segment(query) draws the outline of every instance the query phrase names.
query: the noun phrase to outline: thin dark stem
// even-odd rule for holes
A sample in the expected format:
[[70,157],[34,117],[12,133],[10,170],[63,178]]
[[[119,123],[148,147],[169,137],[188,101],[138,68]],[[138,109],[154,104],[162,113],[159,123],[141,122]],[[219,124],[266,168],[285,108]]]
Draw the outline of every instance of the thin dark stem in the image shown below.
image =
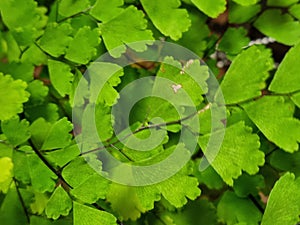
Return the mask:
[[[62,176],[60,171],[55,169],[48,161],[40,151],[36,148],[35,147],[30,138],[28,141],[30,144],[33,150],[36,154],[49,169],[55,174],[64,185],[62,185],[62,187],[66,187],[66,186],[72,189],[72,186],[66,182],[66,181]],[[66,191],[68,191],[67,189]]]
[[249,198],[253,203],[259,210],[261,213],[264,213],[264,209],[263,208],[252,194],[251,194],[248,196]]
[[26,208],[26,206],[21,194],[19,188],[18,189],[18,184],[16,180],[15,179],[14,177],[13,180],[14,181],[17,193],[19,199],[22,207],[26,216],[27,221],[28,223],[30,222],[30,218]]
[[113,146],[128,138],[133,135],[138,133],[144,130],[151,129],[161,129],[161,127],[170,125],[179,124],[182,122],[192,118],[195,116],[200,114],[210,109],[211,105],[212,104],[208,104],[200,110],[197,111],[197,112],[187,116],[183,118],[178,120],[172,121],[165,123],[153,124],[145,126],[139,128],[133,132],[118,140],[114,142],[97,148],[84,152],[79,155],[80,156],[96,152]]

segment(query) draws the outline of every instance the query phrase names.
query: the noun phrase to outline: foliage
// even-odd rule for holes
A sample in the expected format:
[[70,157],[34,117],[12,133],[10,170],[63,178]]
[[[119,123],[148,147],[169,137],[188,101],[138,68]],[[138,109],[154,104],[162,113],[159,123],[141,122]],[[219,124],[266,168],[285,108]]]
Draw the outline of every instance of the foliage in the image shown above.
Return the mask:
[[[188,225],[233,224],[294,225],[300,222],[300,156],[299,152],[300,134],[300,8],[300,1],[296,0],[121,0],[0,0],[0,211],[1,225],[117,225]],[[187,162],[166,179],[143,186],[129,186],[106,178],[112,163],[101,155],[104,145],[111,156],[127,165],[147,166],[160,162],[178,150],[182,159],[188,158]],[[126,100],[121,104],[128,105],[131,97],[124,97],[122,91],[125,86],[144,94],[163,93],[168,95],[178,108],[156,96],[140,100],[127,115],[123,108],[111,117],[112,110],[122,98]],[[164,55],[164,41],[181,45],[196,53],[203,61],[186,59],[179,60],[171,55]],[[92,62],[108,50],[111,59],[121,57],[139,61],[123,68],[112,62]],[[125,122],[117,117],[128,119],[130,128],[134,135],[128,136],[128,128],[117,134],[114,128],[123,126]],[[135,54],[146,57],[149,49],[161,62],[149,62],[141,58],[135,59]],[[150,87],[129,86],[131,82],[147,77]],[[142,146],[152,146],[150,151],[138,151],[132,147],[138,138]],[[94,112],[95,125],[75,123],[81,119],[88,121]],[[153,147],[147,138],[155,134],[159,144]],[[168,171],[168,167],[153,172],[153,179]],[[162,40],[158,50],[150,47],[154,40]],[[209,139],[223,135],[220,146]],[[218,155],[211,154],[210,147],[219,148]],[[211,81],[216,78],[220,87],[211,87]],[[214,109],[219,115],[219,119],[214,122],[213,113]],[[191,142],[180,143],[181,134]],[[100,93],[96,93],[101,82],[105,83]],[[178,168],[177,164],[173,162],[167,166]],[[192,137],[196,135],[197,139],[193,147]],[[192,106],[196,106],[196,113],[191,113]],[[85,135],[89,131],[95,131],[93,135]],[[158,117],[166,122],[164,127]],[[193,126],[199,120],[200,127]],[[224,97],[224,103],[217,100]],[[193,79],[189,74],[197,74]],[[102,140],[100,147],[97,138]],[[106,79],[112,71],[112,76]]]

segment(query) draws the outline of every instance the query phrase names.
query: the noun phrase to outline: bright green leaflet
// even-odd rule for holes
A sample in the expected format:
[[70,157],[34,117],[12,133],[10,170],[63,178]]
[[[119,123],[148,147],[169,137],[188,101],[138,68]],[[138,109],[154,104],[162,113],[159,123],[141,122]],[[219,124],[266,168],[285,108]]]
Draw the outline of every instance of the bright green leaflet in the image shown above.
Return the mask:
[[29,169],[31,180],[31,185],[32,187],[35,191],[43,193],[48,192],[52,192],[54,189],[56,184],[55,180],[57,177],[40,159],[37,155],[33,154],[29,154],[31,155],[27,155],[28,165],[29,163]]
[[[87,64],[91,59],[95,57],[97,53],[97,49],[96,48],[100,43],[101,39],[99,38],[100,34],[98,29],[95,29],[91,30],[91,28],[87,26],[80,28],[75,35],[73,40],[71,41],[69,46],[66,52],[65,58],[76,63],[83,64]],[[77,46],[85,46],[84,48],[80,48]]]
[[[190,98],[196,106],[200,104],[203,100],[203,97],[200,95],[207,93],[208,87],[206,81],[209,76],[208,66],[200,66],[200,61],[196,60],[192,60],[186,63],[186,65],[182,68],[180,62],[175,60],[171,57],[166,57],[163,62],[157,74],[157,77],[165,78],[174,83],[168,87],[164,86],[166,82],[158,80],[155,84],[154,88],[157,92],[159,89],[161,93],[164,89],[164,93],[168,96],[168,100],[177,104],[184,105],[188,105],[188,102],[184,95],[181,95],[181,89],[187,93]],[[174,89],[174,85],[176,85],[180,88],[176,91]]]
[[61,187],[63,186],[58,186],[52,194],[49,200],[45,209],[45,212],[48,218],[51,218],[55,220],[59,218],[61,216],[67,216],[72,208],[72,201],[65,190]]
[[298,0],[267,0],[267,5],[270,6],[286,7],[298,2]]
[[41,48],[43,50],[49,54],[55,57],[58,57],[64,54],[65,54],[67,46],[69,45],[72,40],[72,39],[71,35],[73,31],[71,25],[68,23],[63,23],[59,24],[55,23],[49,23],[46,28],[44,33],[40,40],[39,39],[38,44]]
[[90,6],[90,0],[61,0],[58,6],[59,14],[65,17],[68,17],[76,14],[87,10]]
[[[70,163],[63,171],[63,176],[72,187],[71,194],[77,198],[87,203],[95,203],[99,199],[104,199],[108,190],[108,181],[94,170],[83,158],[77,158]],[[79,177],[77,172],[80,168],[81,173]],[[101,170],[101,164],[96,170]]]
[[[270,194],[266,209],[262,221],[261,225],[273,225],[292,224],[296,224],[299,222],[300,208],[300,195],[299,191],[300,185],[300,179],[295,179],[294,174],[287,173],[277,181]],[[276,217],[273,216],[276,215]]]
[[208,1],[204,0],[191,0],[195,5],[198,8],[203,12],[210,17],[215,18],[217,17],[226,10],[226,0],[212,0]]
[[47,205],[49,198],[45,193],[34,192],[34,201],[30,204],[30,208],[34,214],[41,215],[44,211]]
[[23,112],[23,106],[22,104],[27,101],[28,101],[29,96],[29,92],[25,91],[27,85],[24,81],[11,79],[11,76],[0,73],[0,103],[1,107],[0,116],[0,120],[5,120],[9,119],[19,113]]
[[293,117],[294,111],[294,106],[292,102],[279,96],[265,96],[260,99],[244,105],[243,107],[250,118],[267,138],[278,146],[286,151],[291,153],[297,151],[299,147],[298,143],[300,142],[300,121]]
[[[231,186],[233,185],[233,180],[239,177],[242,173],[244,171],[250,174],[254,174],[258,172],[260,168],[257,166],[262,166],[264,163],[264,153],[259,150],[260,144],[258,135],[252,133],[252,128],[245,126],[243,121],[232,125],[226,129],[224,138],[220,149],[216,155],[212,152],[206,152],[208,141],[212,134],[208,134],[200,137],[199,140],[199,144],[209,162],[211,162],[211,165],[227,184]],[[215,131],[218,133],[223,131]]]
[[142,5],[148,15],[153,23],[160,32],[166,36],[170,36],[172,40],[177,40],[181,38],[183,32],[188,31],[191,24],[187,11],[184,9],[179,9],[180,4],[181,4],[179,0],[166,0],[162,1],[156,0],[141,0]]
[[41,148],[43,150],[55,149],[59,148],[63,148],[69,145],[70,145],[72,136],[69,132],[71,131],[73,127],[71,123],[66,119],[68,118],[62,118],[62,119],[53,124],[53,125],[49,131]]
[[22,207],[16,188],[17,187],[11,187],[3,202],[2,203],[0,210],[0,216],[1,224],[4,225],[18,225],[23,224],[21,225],[26,225],[28,224],[24,210]]
[[[187,202],[187,198],[194,200],[199,196],[201,192],[199,188],[197,187],[198,185],[197,179],[189,176],[191,170],[188,165],[179,172],[170,178],[160,183],[153,185],[141,187],[134,187],[119,185],[121,184],[111,183],[109,191],[107,195],[107,200],[110,202],[113,209],[115,211],[119,214],[121,219],[126,220],[130,219],[134,220],[140,217],[141,213],[150,210],[154,208],[154,202],[160,200],[162,195],[170,204],[178,208],[184,206]],[[180,184],[177,180],[181,180]]]
[[[90,102],[92,103],[96,102],[101,104],[102,103],[108,106],[111,106],[116,103],[116,101],[119,95],[117,91],[113,88],[117,86],[117,85],[121,83],[120,77],[124,75],[123,70],[121,67],[115,64],[103,62],[95,62],[90,65],[89,69],[90,85]],[[98,89],[102,86],[101,90]]]
[[297,93],[293,95],[292,94],[291,98],[295,104],[295,106],[296,104],[299,109],[300,107],[300,93]]
[[73,144],[62,149],[50,152],[45,156],[48,160],[59,167],[61,167],[65,165],[77,157],[80,153],[80,152],[79,148],[77,144]]
[[[151,44],[153,39],[151,30],[147,30],[147,22],[144,17],[143,13],[133,6],[128,6],[122,13],[105,23],[99,25],[101,30],[103,40],[106,47],[109,51],[112,56],[118,57],[126,51],[126,45],[135,50],[140,52],[146,50],[146,44]],[[117,47],[117,49],[113,49]],[[133,43],[138,42],[140,43]]]
[[259,0],[232,0],[235,2],[243,6],[247,6],[256,4],[258,1],[261,1]]
[[17,146],[23,143],[29,139],[31,135],[29,129],[29,122],[24,119],[20,121],[20,118],[17,116],[10,119],[11,120],[2,121],[1,126],[3,132],[7,138],[10,143],[15,146]]
[[[270,9],[265,11],[264,11],[262,15],[255,21],[254,25],[260,32],[277,40],[277,41],[286,45],[293,45],[298,43],[299,42],[300,34],[300,23],[299,21],[295,21],[292,16],[286,13],[282,14],[281,10],[277,9]],[[288,33],[289,35],[286,34]]]
[[31,136],[31,140],[36,148],[40,150],[48,134],[51,127],[51,123],[47,122],[44,118],[39,118],[32,123],[30,127]]
[[[44,27],[46,20],[43,22],[39,20],[41,15],[45,13],[45,10],[41,10],[37,8],[37,2],[30,0],[25,1],[19,0],[13,0],[11,1],[2,1],[0,4],[0,8],[2,16],[3,21],[6,25],[9,28],[19,44],[25,46],[29,45],[33,42],[35,38],[39,36],[42,33],[37,29]],[[18,7],[14,6],[18,5]]]
[[294,5],[289,8],[289,13],[299,20],[300,20],[300,4],[296,4]]
[[61,96],[63,97],[66,95],[71,93],[72,87],[72,82],[75,76],[71,73],[71,69],[69,65],[59,61],[49,59],[48,62],[48,68],[51,81],[51,83]]
[[97,209],[86,206],[76,202],[73,202],[73,206],[74,212],[73,210],[74,225],[91,225],[89,224],[98,225],[117,225],[116,220],[116,218],[111,214],[104,211],[101,211]]
[[21,61],[25,63],[26,62],[33,63],[31,64],[38,65],[47,64],[47,56],[37,45],[33,44],[22,54],[22,56]]
[[261,95],[261,90],[263,90],[266,86],[265,82],[269,75],[268,71],[273,68],[273,61],[271,57],[271,51],[268,49],[260,49],[259,47],[253,46],[244,51],[235,58],[230,67],[226,73],[224,78],[221,84],[221,89],[227,104],[236,104]]
[[224,34],[218,46],[218,50],[222,51],[229,54],[237,54],[242,51],[242,49],[246,47],[249,44],[250,40],[246,35],[247,35],[247,30],[242,27],[237,28],[233,28],[229,27]]
[[124,10],[122,7],[124,3],[124,1],[122,0],[97,0],[90,11],[90,15],[91,15],[98,20],[104,22],[106,22],[114,18],[114,17],[119,15]]
[[7,157],[4,157],[0,158],[0,168],[1,172],[0,177],[0,192],[7,193],[11,184],[13,176],[13,169],[14,165],[11,159],[12,158]]
[[7,52],[7,57],[9,60],[10,61],[18,61],[21,53],[21,51],[18,45],[18,44],[15,39],[12,35],[11,32],[6,32],[8,33],[4,33],[4,35],[3,35],[7,45],[7,49],[9,49],[11,50]]
[[295,46],[289,50],[289,51],[285,56],[278,69],[276,72],[274,77],[268,89],[273,92],[280,93],[291,93],[296,91],[300,91],[300,67],[296,66],[300,59],[300,43]]
[[16,179],[24,184],[29,184],[31,180],[29,169],[28,159],[27,158],[26,153],[19,151],[15,151],[13,154],[13,160],[14,166],[13,171],[15,179]]
[[34,105],[40,105],[44,103],[48,94],[48,92],[49,88],[43,84],[43,82],[39,80],[34,80],[28,84],[27,90],[30,94],[30,96],[29,100],[27,104]]
[[225,192],[220,201],[218,204],[217,211],[218,216],[221,220],[221,221],[226,223],[228,225],[244,224],[251,225],[257,225],[258,223],[261,219],[262,214],[261,213],[258,209],[249,199],[245,198],[240,198],[236,196],[233,192],[228,191],[226,192]]

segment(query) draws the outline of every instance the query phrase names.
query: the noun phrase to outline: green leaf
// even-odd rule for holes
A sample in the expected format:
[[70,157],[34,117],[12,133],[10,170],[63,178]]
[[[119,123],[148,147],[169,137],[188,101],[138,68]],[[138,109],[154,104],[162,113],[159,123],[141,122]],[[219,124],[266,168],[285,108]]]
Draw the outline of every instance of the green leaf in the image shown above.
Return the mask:
[[90,6],[90,0],[62,0],[59,2],[58,9],[59,14],[65,17],[69,17],[78,13],[86,11]]
[[216,155],[211,151],[206,153],[207,145],[209,140],[212,135],[218,135],[218,133],[224,131],[216,131],[215,133],[204,135],[199,138],[199,144],[211,165],[227,184],[231,186],[233,185],[233,179],[238,178],[242,174],[242,170],[250,174],[254,174],[258,172],[260,168],[257,166],[262,166],[264,163],[264,153],[261,151],[259,151],[260,144],[258,135],[252,133],[252,128],[245,126],[244,122],[240,120],[240,122],[230,126],[231,127],[226,128],[225,135],[221,147]]
[[33,202],[30,204],[30,208],[34,214],[41,215],[44,211],[47,205],[49,198],[47,195],[47,194],[36,192],[34,192],[34,202]]
[[[269,36],[277,40],[277,41],[286,45],[293,45],[298,43],[299,42],[300,34],[300,22],[298,21],[294,21],[293,17],[287,13],[283,14],[280,9],[271,9],[264,11],[256,21],[255,20],[254,26],[261,32],[267,36]],[[289,35],[286,34],[288,33]]]
[[279,147],[290,153],[297,151],[299,147],[298,142],[300,142],[300,120],[293,118],[294,108],[295,108],[292,102],[289,101],[280,96],[264,96],[264,97],[243,106],[250,119],[253,121],[260,130],[267,138],[268,140],[273,142]]
[[89,224],[98,225],[117,225],[116,220],[116,219],[112,214],[89,207],[76,202],[73,202],[74,211],[73,213],[74,221],[74,225],[91,225]]
[[200,184],[204,184],[210,189],[215,189],[220,190],[224,185],[224,183],[222,179],[218,173],[214,170],[212,166],[207,167],[204,171],[199,171],[199,166],[200,160],[195,164],[194,175],[196,177],[197,177]]
[[292,5],[289,9],[289,13],[299,20],[300,20],[300,4],[296,4]]
[[112,19],[122,13],[124,9],[122,7],[124,3],[124,1],[122,0],[97,0],[95,4],[90,11],[90,15],[91,15],[98,20],[104,22],[106,22]]
[[188,13],[185,9],[179,9],[181,4],[179,0],[166,0],[162,1],[156,0],[141,0],[142,5],[147,14],[155,26],[160,32],[166,36],[170,36],[172,40],[177,40],[181,38],[183,32],[188,31],[191,24]]
[[[208,92],[208,87],[206,81],[209,76],[209,72],[208,67],[200,64],[200,61],[196,60],[192,60],[186,63],[186,65],[182,68],[180,62],[175,60],[171,57],[166,57],[163,62],[156,76],[168,79],[160,80],[160,79],[155,81],[154,91],[161,92],[166,96],[168,96],[168,101],[172,102],[173,104],[186,106],[191,106],[190,103],[198,107],[203,100],[202,95]],[[185,93],[186,92],[188,96],[193,102],[187,101]],[[180,88],[176,91],[174,91],[174,84]]]
[[243,6],[247,6],[255,4],[261,0],[232,0],[235,2]]
[[198,8],[203,12],[210,17],[215,18],[217,17],[226,10],[226,0],[212,0],[208,1],[198,0],[191,0],[195,5]]
[[265,82],[269,75],[268,71],[273,68],[273,61],[271,57],[271,51],[268,49],[261,49],[255,46],[253,46],[244,51],[236,57],[230,67],[226,73],[224,78],[221,84],[221,90],[225,98],[226,104],[234,104],[242,102],[246,100],[260,96],[262,91],[266,86]]
[[233,187],[235,194],[239,197],[246,197],[251,194],[251,195],[256,196],[258,193],[259,188],[264,188],[265,184],[264,181],[264,177],[261,175],[257,175],[251,176],[245,173],[236,180]]
[[[99,199],[105,199],[108,189],[108,181],[103,177],[95,170],[82,158],[77,158],[70,163],[63,171],[63,176],[66,180],[73,188],[70,193],[77,198],[87,203],[95,203]],[[101,163],[96,170],[101,170]],[[80,175],[76,172],[80,169]]]
[[[24,51],[24,52],[22,55],[21,61],[25,63],[27,62],[38,66],[43,64],[47,64],[47,56],[36,44],[32,44],[28,49]],[[31,75],[32,77],[32,74]]]
[[15,179],[25,184],[30,184],[31,179],[29,170],[29,166],[28,159],[26,155],[26,152],[18,151],[14,151],[13,155],[14,171],[14,175]]
[[13,177],[13,169],[14,165],[11,159],[12,158],[6,157],[1,157],[0,160],[0,168],[1,172],[0,177],[0,192],[7,193],[11,184]]
[[[66,52],[65,58],[76,63],[82,64],[86,64],[97,55],[97,51],[96,47],[100,44],[101,39],[99,37],[100,35],[98,29],[95,29],[91,30],[91,28],[87,26],[83,26],[85,27],[80,28],[75,35],[73,40],[71,41],[69,46]],[[80,48],[79,46],[84,46],[84,48]]]
[[[147,22],[144,18],[144,14],[133,6],[128,6],[122,13],[105,23],[99,24],[101,31],[103,40],[106,47],[110,53],[114,57],[118,57],[126,51],[126,46],[140,52],[146,50],[147,44],[151,44],[153,39],[151,30],[146,30],[147,26]],[[139,43],[133,43],[137,41]]]
[[5,120],[9,119],[19,113],[23,112],[23,107],[22,103],[28,101],[29,95],[29,93],[25,91],[27,84],[24,82],[20,80],[14,80],[8,75],[4,75],[0,72],[0,103],[1,107],[0,116],[0,120]]
[[230,23],[234,23],[241,24],[247,22],[253,18],[259,13],[261,9],[261,5],[259,4],[254,5],[244,6],[230,2],[229,5],[229,21]]
[[34,80],[28,84],[27,90],[30,94],[29,102],[25,105],[40,105],[44,103],[48,94],[48,90],[49,90],[47,86],[45,86],[43,82],[39,80]]
[[223,195],[218,205],[217,210],[218,217],[220,218],[222,222],[226,223],[228,225],[242,224],[253,225],[257,225],[258,223],[261,219],[262,215],[261,213],[255,205],[248,199],[240,198],[236,196],[233,192],[228,191],[223,194]]
[[32,123],[30,127],[31,136],[31,140],[36,148],[40,150],[42,146],[44,141],[46,138],[48,133],[51,128],[51,124],[48,122],[43,118],[39,118]]
[[48,154],[47,152],[46,158],[51,162],[59,167],[62,167],[74,159],[79,155],[80,155],[80,150],[77,144],[73,144],[75,145],[71,145],[59,150],[49,152]]
[[29,106],[26,104],[25,114],[27,119],[32,122],[33,121],[37,120],[39,118],[43,118],[48,121],[50,122],[54,122],[58,120],[59,118],[58,110],[59,110],[58,106],[56,104],[52,103],[44,103],[44,104],[33,106],[35,105],[31,105]]
[[10,119],[11,120],[2,121],[1,126],[3,132],[7,138],[10,143],[15,146],[17,146],[23,143],[29,139],[31,135],[29,129],[29,122],[24,119],[20,121],[20,117],[16,116]]
[[62,97],[71,93],[72,87],[72,82],[74,78],[73,74],[71,73],[71,69],[69,65],[62,62],[49,59],[48,62],[49,76],[50,74],[51,83],[53,86],[58,92]]
[[242,49],[248,45],[250,41],[250,39],[245,35],[247,35],[247,31],[245,28],[241,27],[237,28],[233,28],[229,27],[224,34],[218,46],[218,50],[223,51],[226,53],[231,54],[237,54],[242,51]]
[[30,171],[31,183],[32,187],[35,191],[43,193],[47,192],[51,192],[55,189],[56,182],[53,180],[57,178],[57,177],[41,160],[37,155],[33,154],[27,156]]
[[[117,91],[113,88],[117,86],[117,85],[121,83],[120,77],[124,75],[122,67],[116,64],[104,62],[93,62],[88,69],[89,73],[90,81],[90,102],[93,103],[95,102],[100,103],[104,103],[104,105],[111,106],[115,103],[119,95]],[[101,85],[103,88],[99,89]]]
[[171,214],[170,216],[176,225],[182,225],[180,224],[189,225],[203,225],[201,224],[209,225],[213,225],[217,224],[217,221],[216,210],[213,204],[207,200],[203,199],[202,200],[198,200],[190,202],[180,211]]
[[58,57],[64,54],[65,54],[67,46],[69,45],[73,38],[69,35],[71,35],[73,31],[71,25],[68,23],[63,23],[59,24],[55,23],[49,23],[46,28],[44,33],[40,40],[38,41],[38,45],[46,52],[51,55],[55,57]]
[[18,225],[22,224],[23,225],[27,225],[28,223],[25,212],[22,206],[22,204],[18,195],[18,193],[15,187],[12,187],[9,191],[4,200],[2,203],[0,210],[0,216],[1,224],[4,225]]
[[297,65],[297,63],[300,59],[300,43],[295,46],[289,50],[289,51],[285,56],[283,60],[280,64],[278,70],[277,70],[273,79],[268,89],[271,91],[278,93],[291,93],[295,91],[299,91],[300,89],[300,79],[299,72],[300,74],[300,69]]
[[298,2],[298,0],[267,0],[267,5],[269,6],[282,7],[286,7]]
[[18,80],[16,79],[20,79],[26,82],[32,81],[33,79],[34,67],[31,63],[25,62],[19,63],[21,62],[12,62],[10,63],[0,63],[0,72],[1,70],[4,74],[8,74],[11,75],[13,79]]
[[291,96],[291,98],[292,100],[299,109],[300,107],[300,93],[297,93]]
[[[181,37],[176,43],[181,45],[189,49],[195,53],[200,57],[203,57],[205,49],[207,48],[208,42],[207,38],[210,34],[210,31],[206,23],[207,17],[197,10],[192,11],[192,9],[189,13],[189,16],[191,20],[191,26],[188,31],[184,32]],[[199,32],[199,27],[201,30],[201,32]]]
[[53,124],[53,125],[49,131],[41,148],[43,150],[62,148],[69,146],[71,142],[72,136],[69,132],[73,129],[71,122],[69,122],[67,118],[62,118],[62,119]]
[[30,219],[30,225],[73,225],[73,222],[71,218],[69,217],[65,218],[67,219],[62,218],[56,221],[50,220],[44,217],[35,216],[31,216]]
[[72,201],[65,190],[60,186],[58,186],[52,194],[49,200],[45,209],[45,212],[48,218],[50,218],[56,220],[61,216],[67,216],[72,208]]
[[292,224],[296,224],[299,222],[300,208],[300,195],[299,191],[300,185],[300,179],[295,179],[294,175],[290,173],[287,173],[279,179],[274,186],[270,194],[265,212],[262,221],[261,225],[273,225]]
[[294,173],[297,177],[300,175],[300,152],[296,152],[292,154],[279,149],[272,153],[270,157],[270,163],[272,166],[273,167],[281,171],[290,172]]
[[109,191],[107,195],[107,199],[111,204],[113,210],[119,214],[121,219],[127,220],[130,219],[135,220],[140,217],[141,212],[145,212],[154,208],[154,202],[160,200],[162,195],[170,204],[178,208],[184,206],[187,202],[187,198],[194,200],[199,196],[201,192],[198,187],[198,183],[196,178],[188,176],[192,172],[188,166],[187,166],[168,179],[159,183],[147,186],[141,187],[134,187],[126,186],[114,183],[111,184]]

